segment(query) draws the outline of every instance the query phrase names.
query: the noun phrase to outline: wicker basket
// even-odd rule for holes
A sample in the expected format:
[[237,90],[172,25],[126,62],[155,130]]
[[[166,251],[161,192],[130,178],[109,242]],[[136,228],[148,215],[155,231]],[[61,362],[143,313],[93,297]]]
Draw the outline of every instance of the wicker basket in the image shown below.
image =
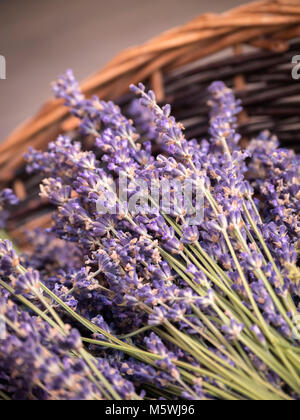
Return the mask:
[[[272,1],[259,1],[242,6],[222,15],[208,14],[202,15],[185,25],[166,32],[143,45],[129,49],[118,55],[103,69],[83,82],[81,87],[87,96],[96,94],[103,99],[114,99],[125,109],[132,98],[128,91],[129,84],[141,81],[151,86],[155,91],[159,101],[171,103],[174,115],[185,124],[187,137],[205,137],[207,130],[207,86],[214,80],[220,79],[235,88],[236,93],[243,101],[246,110],[240,116],[240,131],[246,140],[262,130],[267,129],[277,134],[285,146],[300,150],[300,110],[299,106],[300,82],[292,78],[292,59],[300,49],[300,0],[274,0]],[[22,247],[26,247],[24,231],[49,225],[51,218],[51,207],[38,197],[38,178],[26,176],[23,155],[30,145],[41,150],[60,133],[66,133],[75,129],[79,121],[70,116],[60,100],[50,100],[41,108],[40,112],[12,133],[0,147],[0,187],[12,186],[21,200],[21,204],[14,212],[9,223],[10,234]]]

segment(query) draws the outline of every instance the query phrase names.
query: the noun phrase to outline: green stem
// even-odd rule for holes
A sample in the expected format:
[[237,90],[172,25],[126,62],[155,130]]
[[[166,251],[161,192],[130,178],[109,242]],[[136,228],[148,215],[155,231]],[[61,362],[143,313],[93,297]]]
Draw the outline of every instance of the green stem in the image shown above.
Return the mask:
[[7,401],[11,401],[11,398],[10,397],[5,394],[7,393],[4,393],[4,392],[0,390],[0,396],[3,400]]
[[119,338],[121,340],[129,338],[131,338],[140,334],[146,331],[153,329],[153,327],[151,326],[145,326],[133,332],[126,334],[127,335],[117,336],[117,338]]

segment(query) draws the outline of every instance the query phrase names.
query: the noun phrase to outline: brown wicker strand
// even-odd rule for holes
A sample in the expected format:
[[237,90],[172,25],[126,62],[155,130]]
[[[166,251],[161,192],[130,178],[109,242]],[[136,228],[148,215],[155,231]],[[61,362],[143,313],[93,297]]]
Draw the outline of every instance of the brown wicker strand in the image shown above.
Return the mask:
[[[132,98],[127,87],[131,84],[141,81],[151,87],[155,91],[158,101],[171,103],[174,115],[185,124],[187,137],[203,137],[207,135],[207,87],[214,79],[221,79],[235,89],[235,93],[242,99],[245,109],[239,117],[239,129],[245,141],[255,135],[261,130],[269,129],[278,135],[284,145],[300,152],[300,113],[299,108],[300,82],[292,79],[292,57],[300,52],[300,0],[261,0],[240,6],[221,15],[209,13],[197,17],[183,26],[174,28],[163,33],[140,46],[132,47],[120,53],[101,70],[87,78],[81,85],[82,91],[89,97],[95,94],[106,100],[110,99],[115,100],[126,110]],[[19,197],[23,201],[14,214],[9,224],[10,234],[25,248],[27,239],[22,230],[48,226],[51,219],[51,207],[37,196],[40,178],[26,174],[23,157],[29,146],[45,150],[49,141],[54,140],[58,134],[71,132],[77,128],[79,123],[78,119],[70,115],[61,100],[51,99],[43,105],[38,113],[20,126],[0,145],[0,187],[12,186]],[[91,143],[87,141],[83,146],[89,148]]]

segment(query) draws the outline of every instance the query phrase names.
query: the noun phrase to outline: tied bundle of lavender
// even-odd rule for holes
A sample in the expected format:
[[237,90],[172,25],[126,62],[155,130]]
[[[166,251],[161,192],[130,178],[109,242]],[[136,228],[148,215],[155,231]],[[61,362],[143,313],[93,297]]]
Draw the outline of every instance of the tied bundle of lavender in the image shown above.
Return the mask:
[[[84,97],[70,71],[54,85],[56,96],[64,99],[72,114],[81,120],[79,135],[95,138],[93,151],[83,151],[80,143],[62,135],[43,152],[31,149],[27,156],[28,170],[44,174],[40,193],[56,207],[52,229],[36,232],[31,240],[34,250],[30,255],[18,255],[9,241],[2,241],[0,248],[0,398],[5,399],[129,399],[206,400],[217,399],[240,400],[292,400],[300,398],[300,346],[299,319],[300,273],[298,265],[300,192],[299,159],[293,152],[280,149],[275,138],[264,132],[243,151],[239,146],[240,137],[236,131],[237,114],[241,111],[241,104],[223,83],[217,82],[210,87],[210,141],[186,140],[182,127],[171,115],[170,106],[158,107],[153,91],[147,93],[143,84],[131,89],[141,98],[131,106],[140,130],[135,130],[133,121],[127,119],[113,103]],[[162,152],[157,156],[152,153],[153,143]]]

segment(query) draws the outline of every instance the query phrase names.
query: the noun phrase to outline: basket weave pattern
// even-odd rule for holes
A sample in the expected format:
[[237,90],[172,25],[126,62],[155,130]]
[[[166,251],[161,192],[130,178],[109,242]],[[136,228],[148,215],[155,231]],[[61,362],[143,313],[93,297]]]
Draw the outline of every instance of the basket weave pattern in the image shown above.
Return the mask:
[[[166,32],[143,45],[128,49],[117,56],[103,69],[87,79],[82,84],[82,90],[88,96],[96,94],[103,99],[113,99],[125,108],[132,98],[127,89],[130,84],[142,81],[153,88],[159,101],[171,103],[174,115],[186,125],[187,137],[204,137],[207,132],[207,85],[214,80],[220,79],[235,88],[236,93],[243,101],[246,110],[240,116],[240,131],[246,139],[267,128],[278,135],[284,145],[299,150],[300,141],[300,112],[299,108],[300,82],[292,79],[292,59],[300,50],[300,0],[276,0],[274,1],[258,1],[232,10],[222,15],[208,14],[202,15],[185,25]],[[48,205],[39,199],[37,193],[38,180],[27,176],[24,167],[23,155],[30,145],[38,149],[44,149],[59,133],[67,133],[75,129],[79,122],[75,117],[70,117],[68,111],[60,100],[50,100],[41,108],[40,112],[12,133],[0,147],[0,187],[11,186],[23,202],[13,215],[9,227],[11,236],[19,241],[22,246],[26,245],[23,234],[24,229],[48,226],[51,218]]]

